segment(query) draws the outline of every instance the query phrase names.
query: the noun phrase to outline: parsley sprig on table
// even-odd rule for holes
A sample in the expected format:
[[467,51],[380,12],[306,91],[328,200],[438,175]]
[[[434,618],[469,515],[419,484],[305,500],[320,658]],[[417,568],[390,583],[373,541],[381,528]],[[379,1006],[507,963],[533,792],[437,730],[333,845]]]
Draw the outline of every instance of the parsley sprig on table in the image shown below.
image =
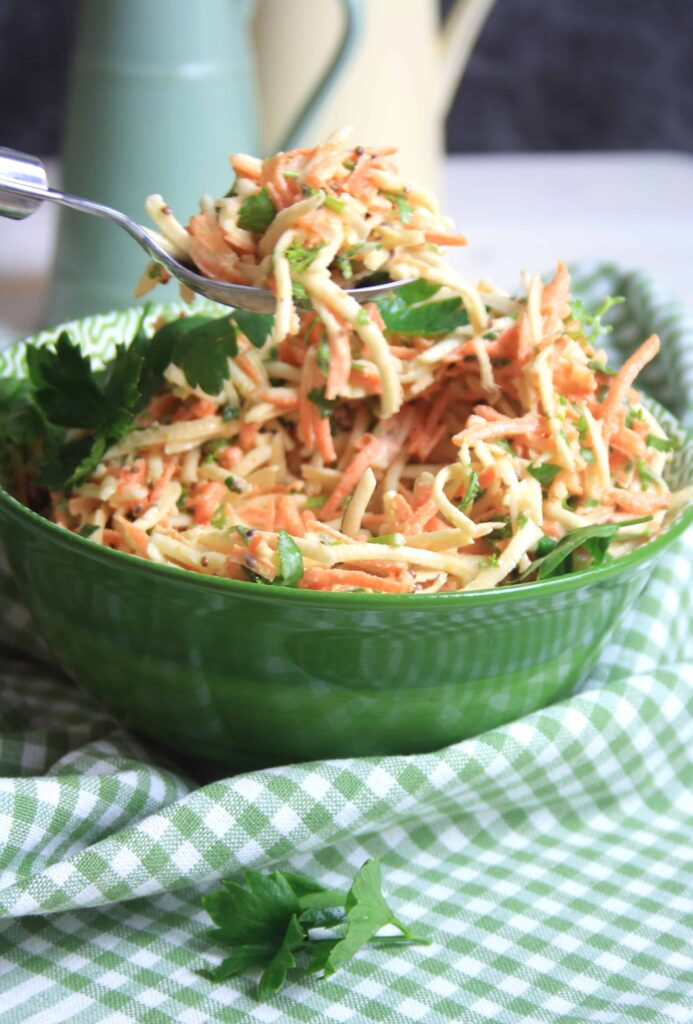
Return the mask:
[[[306,974],[322,972],[322,977],[328,977],[350,960],[366,943],[375,942],[379,946],[410,944],[428,944],[428,939],[416,935],[396,917],[382,895],[380,866],[378,858],[364,862],[348,892],[329,889],[300,873],[285,871],[264,875],[254,871],[246,872],[246,886],[230,881],[222,881],[223,889],[203,897],[203,904],[217,927],[209,931],[209,939],[231,951],[218,966],[202,969],[202,975],[212,981],[219,982],[242,973],[263,968],[256,993],[261,1001],[280,991],[289,971],[298,967],[297,956],[302,960]],[[379,932],[388,925],[398,929],[399,935],[378,936]]]

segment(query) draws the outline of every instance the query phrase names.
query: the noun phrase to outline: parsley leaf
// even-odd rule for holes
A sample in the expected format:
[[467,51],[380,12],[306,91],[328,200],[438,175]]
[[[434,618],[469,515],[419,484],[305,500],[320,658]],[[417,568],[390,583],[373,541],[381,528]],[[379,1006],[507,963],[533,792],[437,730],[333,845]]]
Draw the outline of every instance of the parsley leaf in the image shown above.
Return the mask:
[[266,188],[263,188],[258,194],[245,199],[240,208],[237,223],[240,228],[257,233],[263,233],[273,221],[277,211]]
[[258,987],[258,999],[263,1000],[271,995],[276,994],[285,982],[288,970],[296,966],[296,962],[293,954],[296,949],[302,946],[305,938],[304,928],[299,921],[296,914],[292,914],[282,942],[262,974]]
[[140,381],[141,400],[144,405],[162,390],[164,382],[164,372],[173,359],[174,352],[181,338],[198,327],[208,323],[211,318],[198,314],[173,319],[157,330],[146,345]]
[[77,440],[63,442],[56,439],[49,439],[45,447],[43,457],[38,465],[36,483],[54,490],[66,490],[88,477],[98,464],[106,450],[106,442],[102,436],[89,435]]
[[29,377],[36,390],[36,401],[47,419],[58,425],[70,428],[96,429],[103,425],[107,417],[104,401],[104,395],[93,376],[89,357],[82,354],[78,345],[72,341],[67,331],[62,331],[53,350],[49,347],[29,347],[26,354]]
[[527,469],[530,474],[542,484],[546,485],[550,485],[557,475],[562,471],[562,467],[551,463],[543,463],[538,465],[528,465]]
[[0,378],[0,441],[4,447],[6,443],[17,445],[24,445],[42,436],[46,425],[33,401],[33,389],[29,380],[16,378]]
[[[90,360],[64,330],[53,348],[46,347],[29,349],[27,353],[29,380],[33,388],[33,402],[45,422],[43,456],[38,466],[37,482],[53,489],[65,489],[88,476],[99,463],[108,445],[121,439],[132,426],[136,402],[139,396],[138,383],[143,363],[139,347],[117,346],[114,358],[103,371],[92,372]],[[74,428],[90,431],[89,436],[66,442],[65,435],[55,427]]]
[[200,975],[213,982],[220,982],[244,972],[254,970],[263,966],[274,954],[274,946],[266,944],[239,946],[231,955],[227,957],[217,966],[213,968],[205,968],[199,971]]
[[377,306],[387,330],[397,333],[428,336],[450,332],[468,323],[468,316],[459,297],[433,302],[425,301],[439,290],[439,286],[423,281],[417,281],[400,289],[394,294],[378,301]]
[[279,572],[273,582],[286,586],[292,587],[296,585],[303,575],[304,569],[302,554],[294,539],[285,530],[278,530],[277,549],[279,557]]
[[424,279],[418,279],[407,284],[398,289],[397,294],[407,305],[411,305],[425,301],[433,296],[439,291],[441,286]]
[[236,329],[229,316],[224,316],[218,319],[208,319],[185,331],[177,340],[170,359],[182,369],[190,386],[199,387],[209,395],[216,395],[221,391],[224,382],[229,376],[228,358],[237,355]]
[[236,309],[232,314],[232,318],[238,328],[255,348],[260,348],[264,345],[274,326],[274,315],[250,312]]
[[346,904],[346,930],[343,938],[335,945],[325,963],[323,976],[328,977],[355,955],[358,950],[371,939],[386,925],[391,924],[398,928],[406,938],[412,937],[409,929],[398,921],[382,895],[380,865],[378,859],[365,861],[359,871],[347,895]]
[[247,871],[245,887],[227,879],[222,882],[223,890],[203,896],[202,903],[219,930],[213,935],[225,944],[242,945],[282,941],[290,916],[301,909],[297,897],[285,877],[279,872],[264,875],[255,871]]
[[[368,942],[375,942],[378,946],[429,942],[424,938],[415,936],[395,915],[382,896],[379,861],[364,862],[348,892],[329,889],[296,871],[276,872],[265,876],[253,871],[247,872],[245,887],[229,880],[222,882],[223,890],[203,897],[203,904],[217,927],[209,932],[210,940],[232,951],[218,966],[204,968],[199,973],[211,981],[218,982],[244,972],[264,968],[258,987],[258,997],[263,1000],[280,990],[289,972],[297,966],[295,953],[308,953],[307,974],[323,971],[323,976],[330,976]],[[376,937],[381,928],[389,924],[397,928],[400,935]],[[336,929],[336,935],[323,937],[325,930]],[[319,928],[318,937],[311,933]]]

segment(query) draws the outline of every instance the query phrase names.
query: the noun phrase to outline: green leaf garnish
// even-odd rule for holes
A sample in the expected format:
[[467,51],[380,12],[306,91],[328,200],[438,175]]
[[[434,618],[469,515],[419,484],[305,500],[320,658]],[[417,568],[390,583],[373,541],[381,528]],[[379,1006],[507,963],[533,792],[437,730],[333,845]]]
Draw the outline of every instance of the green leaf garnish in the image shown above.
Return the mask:
[[336,402],[334,399],[330,400],[326,399],[325,394],[326,390],[325,387],[314,387],[308,393],[307,397],[317,408],[321,418],[328,418],[333,412]]
[[528,472],[543,485],[550,485],[559,473],[562,472],[562,467],[551,463],[544,463],[536,465],[527,465]]
[[657,486],[661,486],[663,482],[660,476],[651,469],[644,460],[641,459],[636,461],[636,470],[641,486],[642,490],[647,490],[650,484]]
[[671,452],[677,450],[679,446],[679,444],[676,440],[664,438],[653,434],[648,434],[646,438],[646,445],[662,452]]
[[467,483],[467,489],[464,497],[458,506],[459,510],[465,513],[481,490],[478,481],[478,475],[476,471],[471,471]]
[[[651,515],[641,518],[614,523],[598,524],[579,528],[569,533],[558,542],[549,553],[534,560],[529,568],[519,577],[520,581],[536,573],[536,580],[542,580],[548,578],[557,573],[577,548],[585,546],[590,553],[597,552],[602,561],[610,542],[621,528],[651,521]],[[605,542],[595,545],[594,541]]]
[[295,950],[302,946],[305,936],[305,932],[296,915],[292,913],[284,938],[263,973],[258,986],[258,999],[263,1000],[278,992],[286,980],[287,972],[296,966],[296,961],[293,954]]
[[326,376],[328,376],[330,364],[330,352],[328,339],[324,332],[316,349],[316,363],[320,371]]
[[213,528],[221,530],[225,527],[227,521],[227,517],[225,509],[223,505],[219,505],[211,517],[210,524]]
[[308,269],[316,258],[323,246],[321,245],[311,248],[298,245],[293,245],[286,249],[285,256],[292,270],[298,273],[303,272]]
[[[537,558],[542,558],[553,550],[557,546],[558,542],[556,539],[543,535],[540,539],[537,544],[535,549]],[[534,564],[536,565],[536,560]]]
[[240,208],[237,223],[240,228],[257,233],[264,233],[276,216],[276,209],[266,188],[263,188],[258,194],[245,199]]
[[172,353],[171,360],[182,369],[190,387],[199,387],[209,395],[216,395],[221,391],[224,382],[229,376],[228,360],[237,354],[236,329],[229,316],[224,316],[218,319],[211,319],[188,330],[178,339]]
[[399,218],[403,225],[408,224],[413,212],[413,208],[404,196],[400,194],[383,192],[382,194],[392,203],[396,206]]
[[[626,301],[622,296],[607,296],[592,314],[580,299],[574,299],[570,304],[571,317],[578,322],[580,330],[586,340],[592,342],[602,335],[610,333],[613,329],[612,325],[604,324],[602,319],[611,308]],[[600,372],[609,372],[600,366]]]
[[396,293],[378,301],[377,306],[383,319],[386,329],[394,333],[429,336],[448,333],[469,322],[467,313],[460,298],[454,298],[431,302],[425,301],[439,290],[439,286],[422,281],[417,281],[398,289]]
[[595,372],[610,376],[615,376],[617,371],[606,364],[599,362],[596,360],[589,360],[586,365]]
[[257,348],[262,348],[273,329],[274,323],[274,315],[257,313],[236,309],[231,317],[239,329],[253,346]]
[[[327,978],[349,960],[368,942],[382,947],[416,943],[427,944],[429,940],[412,934],[409,928],[397,919],[382,895],[379,861],[369,859],[359,870],[349,891],[328,889],[304,875],[289,871],[263,875],[250,870],[246,875],[246,887],[230,881],[222,881],[223,890],[203,897],[203,905],[217,927],[210,932],[210,940],[232,952],[217,966],[197,972],[215,983],[245,972],[264,968],[258,987],[258,998],[264,1000],[277,993],[285,983],[288,972],[297,968],[297,956],[306,955],[305,974],[320,972]],[[379,937],[378,932],[386,925],[394,926],[401,934]]]
[[322,495],[315,496],[309,496],[306,498],[305,507],[308,509],[316,509],[322,507],[326,502],[326,496]]
[[353,276],[353,269],[350,261],[348,258],[341,256],[336,256],[335,262],[340,273],[345,280],[350,280]]
[[88,538],[98,531],[99,527],[93,524],[86,524],[77,531],[79,536],[86,538]]
[[279,573],[275,578],[274,582],[281,585],[292,587],[296,585],[303,575],[304,570],[302,554],[297,544],[290,534],[283,530],[278,530],[277,549],[279,557]]

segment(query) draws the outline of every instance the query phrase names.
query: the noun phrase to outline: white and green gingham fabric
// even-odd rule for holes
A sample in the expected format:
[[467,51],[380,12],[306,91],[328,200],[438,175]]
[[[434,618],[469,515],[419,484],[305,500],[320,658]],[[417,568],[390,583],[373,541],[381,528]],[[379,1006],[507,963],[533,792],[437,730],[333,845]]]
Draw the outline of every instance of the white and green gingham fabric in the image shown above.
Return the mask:
[[[501,728],[428,755],[328,761],[255,772],[201,786],[143,746],[71,686],[51,665],[3,576],[0,674],[0,1024],[206,1024],[210,1022],[424,1022],[584,1024],[642,1021],[663,1024],[693,1021],[693,795],[693,688],[691,540],[684,537],[664,555],[642,595],[578,695]],[[195,972],[215,955],[203,936],[208,923],[199,897],[219,880],[251,867],[291,866],[341,888],[374,853],[382,857],[385,888],[398,916],[431,935],[431,946],[366,950],[333,978],[291,981],[270,1003],[256,1003],[252,976],[214,985]],[[613,340],[619,357],[654,328],[662,334],[665,354],[647,381],[648,389],[683,419],[693,404],[693,323],[643,276],[598,266],[577,276],[590,298],[607,291],[628,296]]]

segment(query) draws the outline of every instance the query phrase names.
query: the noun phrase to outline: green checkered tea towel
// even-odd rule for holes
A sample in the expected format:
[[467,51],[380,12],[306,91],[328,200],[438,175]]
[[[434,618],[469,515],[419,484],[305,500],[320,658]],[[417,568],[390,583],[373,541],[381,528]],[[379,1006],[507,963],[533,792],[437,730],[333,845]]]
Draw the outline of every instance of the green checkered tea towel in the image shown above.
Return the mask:
[[[682,538],[667,552],[579,694],[499,729],[427,755],[339,760],[270,769],[201,785],[148,751],[67,682],[42,653],[29,621],[3,578],[0,716],[0,1020],[4,1024],[206,1024],[210,1022],[503,1022],[684,1024],[693,1019],[691,852],[693,844],[693,706],[691,539]],[[365,950],[329,980],[293,980],[269,1003],[257,1003],[253,976],[214,985],[195,972],[214,959],[199,898],[218,878],[276,865],[302,870],[331,886],[344,887],[367,856],[381,856],[386,892],[398,916],[432,937],[431,946]],[[616,308],[615,359],[655,328],[663,337],[664,353],[643,384],[681,418],[691,414],[693,390],[693,324],[644,277],[601,266],[578,274],[578,285],[591,301],[606,292],[624,294],[629,304]]]

